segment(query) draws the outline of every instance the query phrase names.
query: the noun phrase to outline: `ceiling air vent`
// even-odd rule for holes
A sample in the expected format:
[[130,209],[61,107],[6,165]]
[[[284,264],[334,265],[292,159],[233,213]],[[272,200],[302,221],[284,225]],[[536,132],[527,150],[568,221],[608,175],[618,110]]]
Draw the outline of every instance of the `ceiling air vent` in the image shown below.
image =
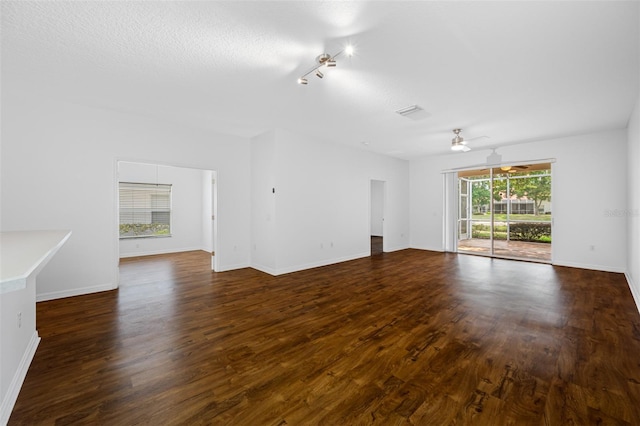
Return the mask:
[[394,111],[398,114],[409,119],[416,120],[420,120],[428,117],[430,115],[423,108],[417,105],[412,105],[407,107],[399,109],[400,110]]

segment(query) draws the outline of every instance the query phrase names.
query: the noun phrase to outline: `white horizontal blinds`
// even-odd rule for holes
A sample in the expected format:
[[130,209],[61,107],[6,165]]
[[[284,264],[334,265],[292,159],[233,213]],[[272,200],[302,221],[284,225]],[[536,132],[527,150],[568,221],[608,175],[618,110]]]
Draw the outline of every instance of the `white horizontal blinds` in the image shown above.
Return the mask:
[[171,185],[121,182],[119,186],[119,195],[120,203],[119,208],[120,236],[124,238],[128,237],[151,236],[165,236],[170,235],[171,211]]

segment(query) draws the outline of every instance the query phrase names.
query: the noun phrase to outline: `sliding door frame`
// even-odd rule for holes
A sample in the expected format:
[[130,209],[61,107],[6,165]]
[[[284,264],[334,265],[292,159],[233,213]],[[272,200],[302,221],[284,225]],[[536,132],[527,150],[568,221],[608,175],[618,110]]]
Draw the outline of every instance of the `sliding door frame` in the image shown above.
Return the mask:
[[[553,264],[554,258],[553,243],[551,243],[551,251],[549,261],[539,260],[513,256],[495,255],[495,246],[494,230],[495,222],[495,210],[493,201],[494,181],[494,169],[498,168],[511,166],[511,167],[528,165],[549,164],[549,174],[552,178],[551,183],[551,192],[553,195],[554,181],[554,166],[556,159],[547,159],[504,163],[490,164],[484,164],[451,169],[442,171],[444,187],[443,201],[444,205],[443,238],[443,243],[444,251],[449,252],[458,252],[459,224],[459,214],[460,202],[458,181],[460,172],[484,169],[489,169],[490,212],[490,231],[489,235],[490,243],[490,250],[488,254],[478,253],[480,255],[488,257],[518,260],[538,261]],[[554,223],[553,212],[550,223],[551,227],[551,235],[554,235]]]

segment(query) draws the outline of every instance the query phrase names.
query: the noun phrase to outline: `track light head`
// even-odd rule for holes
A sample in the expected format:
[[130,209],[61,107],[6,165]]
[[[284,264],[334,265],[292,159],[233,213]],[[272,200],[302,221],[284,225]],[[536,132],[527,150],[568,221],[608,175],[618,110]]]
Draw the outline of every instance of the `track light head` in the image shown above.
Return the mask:
[[348,56],[352,56],[354,51],[353,47],[350,44],[341,51],[333,55],[327,53],[323,53],[319,55],[315,58],[315,63],[313,67],[298,79],[298,83],[304,85],[308,84],[306,77],[314,72],[317,77],[322,79],[325,75],[319,70],[323,67],[329,68],[336,67],[337,63],[336,58],[343,54]]
[[325,64],[328,61],[332,60],[332,56],[326,53],[323,53],[316,58],[316,62],[321,66]]

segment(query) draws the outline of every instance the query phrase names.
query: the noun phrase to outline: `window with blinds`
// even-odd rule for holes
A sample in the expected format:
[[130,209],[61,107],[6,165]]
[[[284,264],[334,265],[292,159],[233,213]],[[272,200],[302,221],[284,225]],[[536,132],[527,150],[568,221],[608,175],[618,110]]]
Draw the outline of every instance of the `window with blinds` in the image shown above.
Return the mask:
[[171,185],[163,184],[131,183],[119,182],[119,218],[120,238],[159,237],[171,236]]

